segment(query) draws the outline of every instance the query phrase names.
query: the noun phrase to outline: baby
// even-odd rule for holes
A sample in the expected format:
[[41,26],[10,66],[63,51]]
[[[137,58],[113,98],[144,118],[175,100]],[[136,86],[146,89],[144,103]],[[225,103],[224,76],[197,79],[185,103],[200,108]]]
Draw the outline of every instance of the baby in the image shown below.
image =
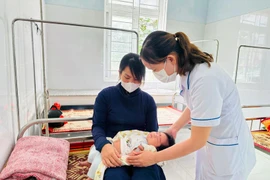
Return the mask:
[[[116,136],[112,139],[110,138],[106,138],[111,142],[114,147],[121,155],[120,161],[121,159],[123,165],[130,165],[126,161],[126,157],[133,151],[139,151],[144,150],[153,152],[162,150],[171,146],[175,144],[174,138],[168,134],[164,132],[151,132],[151,133],[143,131],[135,130],[127,130],[118,132]],[[105,165],[102,163],[100,153],[96,150],[94,144],[89,151],[88,161],[83,162],[80,164],[90,167],[88,173],[88,180],[97,179],[103,179],[103,176],[106,169]]]

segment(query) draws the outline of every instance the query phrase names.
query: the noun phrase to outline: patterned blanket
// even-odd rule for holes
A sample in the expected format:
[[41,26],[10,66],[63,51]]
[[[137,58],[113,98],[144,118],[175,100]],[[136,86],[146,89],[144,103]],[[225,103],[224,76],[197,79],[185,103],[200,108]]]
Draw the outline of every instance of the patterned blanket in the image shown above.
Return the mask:
[[253,131],[252,133],[254,141],[255,146],[264,150],[270,152],[270,133],[266,131]]

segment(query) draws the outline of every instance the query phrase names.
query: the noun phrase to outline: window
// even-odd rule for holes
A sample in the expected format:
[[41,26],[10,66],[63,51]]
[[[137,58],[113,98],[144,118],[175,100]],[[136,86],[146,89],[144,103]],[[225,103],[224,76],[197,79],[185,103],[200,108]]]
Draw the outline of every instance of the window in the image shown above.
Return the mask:
[[246,15],[241,15],[240,18],[240,23],[256,26],[263,27],[267,27],[268,19],[268,17],[263,15],[257,14],[244,14]]
[[[239,58],[239,64],[237,78],[237,82],[242,83],[262,83],[263,79],[262,77],[263,75],[263,69],[265,61],[267,58],[267,50],[250,48],[243,48],[241,51]],[[239,32],[238,40],[238,44],[251,44],[255,46],[262,46],[265,44],[266,36],[265,34],[261,34],[256,32],[245,31],[241,30]]]
[[[106,0],[105,7],[105,26],[124,29],[133,30],[137,31],[139,34],[139,50],[136,44],[136,35],[132,33],[116,31],[106,31],[104,40],[105,38],[104,71],[104,77],[105,81],[116,80],[118,77],[118,73],[119,63],[122,57],[126,54],[130,52],[139,52],[142,44],[147,35],[153,31],[158,30],[165,30],[166,28],[167,4],[167,0]],[[149,76],[150,80],[153,77]]]
[[264,60],[267,56],[267,52],[265,50],[257,49],[246,48],[241,51],[239,62],[238,75],[237,81],[240,83],[263,83],[263,68]]

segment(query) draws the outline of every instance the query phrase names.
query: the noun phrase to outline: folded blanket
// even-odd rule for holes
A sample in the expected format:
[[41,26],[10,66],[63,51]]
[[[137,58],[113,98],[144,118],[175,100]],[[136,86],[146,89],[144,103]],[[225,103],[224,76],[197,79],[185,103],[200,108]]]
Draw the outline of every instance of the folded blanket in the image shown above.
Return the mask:
[[34,136],[20,138],[10,156],[6,166],[3,170],[0,175],[0,180],[8,179],[12,179],[21,180],[31,177],[35,177],[39,180],[50,180],[54,179],[61,180],[66,180],[66,175],[68,162],[69,150],[70,145],[68,141],[61,139],[52,138],[48,137]]
[[266,130],[270,133],[270,118],[266,118],[261,121],[261,123],[265,126]]

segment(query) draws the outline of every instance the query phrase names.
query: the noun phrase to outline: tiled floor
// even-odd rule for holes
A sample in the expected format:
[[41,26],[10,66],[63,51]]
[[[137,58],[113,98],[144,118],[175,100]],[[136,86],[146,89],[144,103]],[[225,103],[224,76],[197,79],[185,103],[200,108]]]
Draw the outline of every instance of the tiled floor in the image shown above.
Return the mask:
[[[187,156],[177,159],[169,161],[166,162],[166,164],[163,168],[164,172],[166,176],[167,180],[194,180],[195,178],[195,155],[194,153]],[[256,156],[257,160],[256,164],[249,177],[248,180],[268,180],[270,179],[269,175],[270,167],[270,155],[267,154],[258,150],[256,150]],[[179,131],[177,135],[176,142],[179,142],[186,139],[190,136],[190,130],[187,128],[183,128],[183,129]],[[161,131],[166,129],[167,128],[162,128]]]

